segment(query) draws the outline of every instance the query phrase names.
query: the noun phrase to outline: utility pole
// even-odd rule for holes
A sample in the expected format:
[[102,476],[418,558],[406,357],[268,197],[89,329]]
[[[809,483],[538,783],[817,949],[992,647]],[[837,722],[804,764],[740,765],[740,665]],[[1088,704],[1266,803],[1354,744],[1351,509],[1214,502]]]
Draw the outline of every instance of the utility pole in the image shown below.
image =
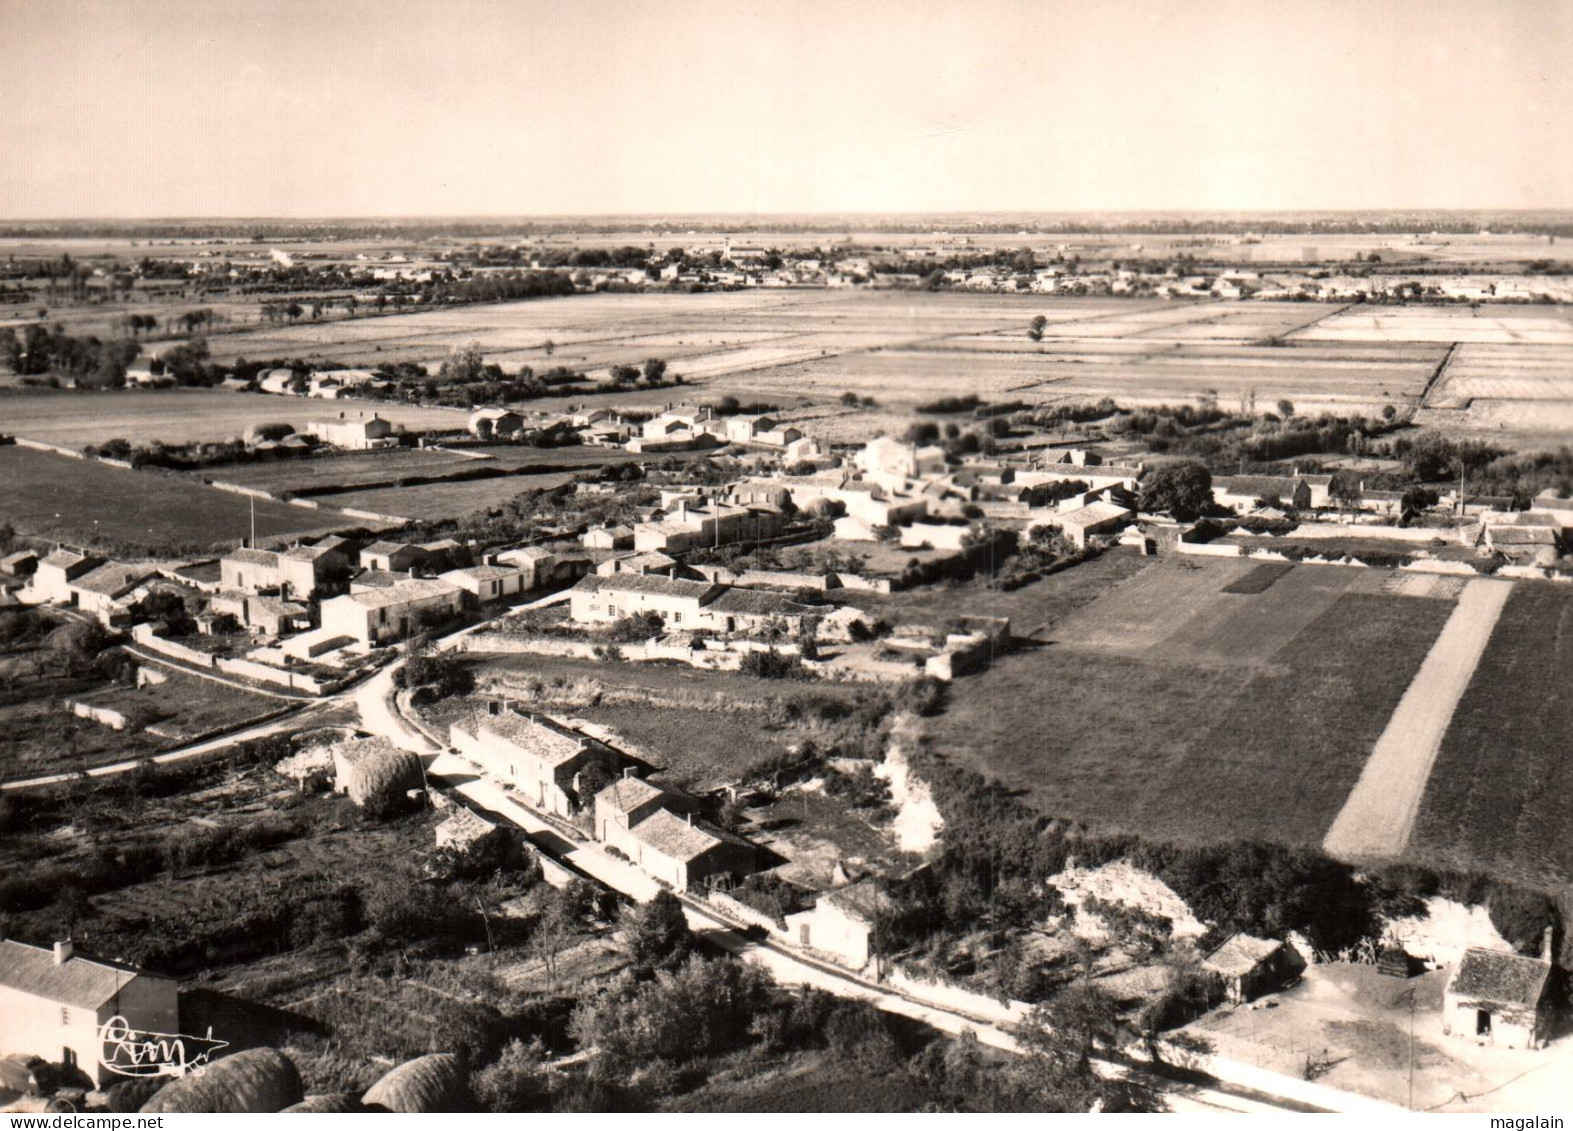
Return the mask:
[[255,505],[255,495],[248,496],[250,504],[250,548],[256,549]]

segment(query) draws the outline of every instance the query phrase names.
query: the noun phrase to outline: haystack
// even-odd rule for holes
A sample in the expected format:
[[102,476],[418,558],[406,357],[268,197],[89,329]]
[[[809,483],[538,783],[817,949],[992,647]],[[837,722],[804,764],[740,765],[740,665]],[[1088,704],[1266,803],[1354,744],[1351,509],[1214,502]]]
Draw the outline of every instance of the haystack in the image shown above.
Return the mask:
[[293,1062],[281,1052],[272,1048],[258,1048],[239,1052],[215,1061],[199,1073],[193,1073],[169,1083],[149,1099],[140,1109],[144,1113],[274,1113],[301,1101],[304,1094],[301,1078]]
[[410,790],[421,789],[423,782],[422,765],[415,754],[394,746],[383,738],[355,740],[335,748],[334,754],[338,788],[346,793],[357,805],[386,806]]
[[309,1095],[300,1102],[283,1109],[282,1113],[362,1113],[367,1110],[362,1103],[360,1097],[352,1093],[327,1094]]
[[460,1112],[472,1107],[458,1058],[452,1053],[437,1053],[420,1057],[395,1067],[375,1082],[362,1098],[367,1108],[380,1108],[397,1113]]

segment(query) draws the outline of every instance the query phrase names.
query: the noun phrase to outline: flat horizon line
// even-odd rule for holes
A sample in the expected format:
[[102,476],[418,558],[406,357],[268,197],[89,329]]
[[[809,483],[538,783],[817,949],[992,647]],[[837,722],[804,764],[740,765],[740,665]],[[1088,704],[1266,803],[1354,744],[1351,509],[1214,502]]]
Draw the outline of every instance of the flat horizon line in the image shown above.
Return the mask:
[[1177,208],[1131,209],[1000,210],[778,211],[639,212],[625,211],[571,213],[494,213],[251,215],[113,215],[0,217],[0,224],[184,223],[481,222],[599,221],[622,219],[689,220],[710,218],[805,219],[835,218],[840,219],[1040,217],[1233,217],[1396,215],[1573,215],[1573,206],[1536,208],[1475,206],[1440,208],[1415,207],[1239,209]]

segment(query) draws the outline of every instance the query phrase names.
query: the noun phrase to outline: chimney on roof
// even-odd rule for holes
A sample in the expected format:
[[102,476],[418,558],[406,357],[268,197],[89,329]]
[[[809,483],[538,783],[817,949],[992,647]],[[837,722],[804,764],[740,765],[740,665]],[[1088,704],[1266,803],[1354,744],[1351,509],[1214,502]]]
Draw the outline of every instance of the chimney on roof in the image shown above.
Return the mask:
[[1549,964],[1553,962],[1554,954],[1553,948],[1554,938],[1554,927],[1549,925],[1544,928],[1540,956],[1541,960]]
[[632,777],[636,777],[636,767],[632,766],[629,766],[624,768],[622,776],[624,780],[626,780]]
[[685,818],[688,825],[692,826],[693,820],[692,812],[685,810]]
[[54,965],[59,966],[64,964],[72,958],[74,953],[73,942],[69,939],[54,942],[53,951]]

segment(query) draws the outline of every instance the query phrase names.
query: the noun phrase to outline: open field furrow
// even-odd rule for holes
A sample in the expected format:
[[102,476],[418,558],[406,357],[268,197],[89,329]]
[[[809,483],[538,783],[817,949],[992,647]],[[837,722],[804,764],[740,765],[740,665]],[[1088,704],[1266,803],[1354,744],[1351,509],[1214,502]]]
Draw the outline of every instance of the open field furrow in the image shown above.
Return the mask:
[[1430,775],[1455,710],[1474,673],[1512,588],[1508,583],[1477,579],[1464,587],[1453,614],[1432,647],[1370,755],[1356,785],[1323,842],[1329,854],[1351,860],[1400,855],[1407,847]]
[[1552,582],[1517,582],[1447,730],[1410,839],[1410,854],[1462,868],[1484,868],[1536,884],[1573,881],[1573,820],[1566,800],[1573,794],[1573,761],[1568,756],[1573,714],[1573,590]]

